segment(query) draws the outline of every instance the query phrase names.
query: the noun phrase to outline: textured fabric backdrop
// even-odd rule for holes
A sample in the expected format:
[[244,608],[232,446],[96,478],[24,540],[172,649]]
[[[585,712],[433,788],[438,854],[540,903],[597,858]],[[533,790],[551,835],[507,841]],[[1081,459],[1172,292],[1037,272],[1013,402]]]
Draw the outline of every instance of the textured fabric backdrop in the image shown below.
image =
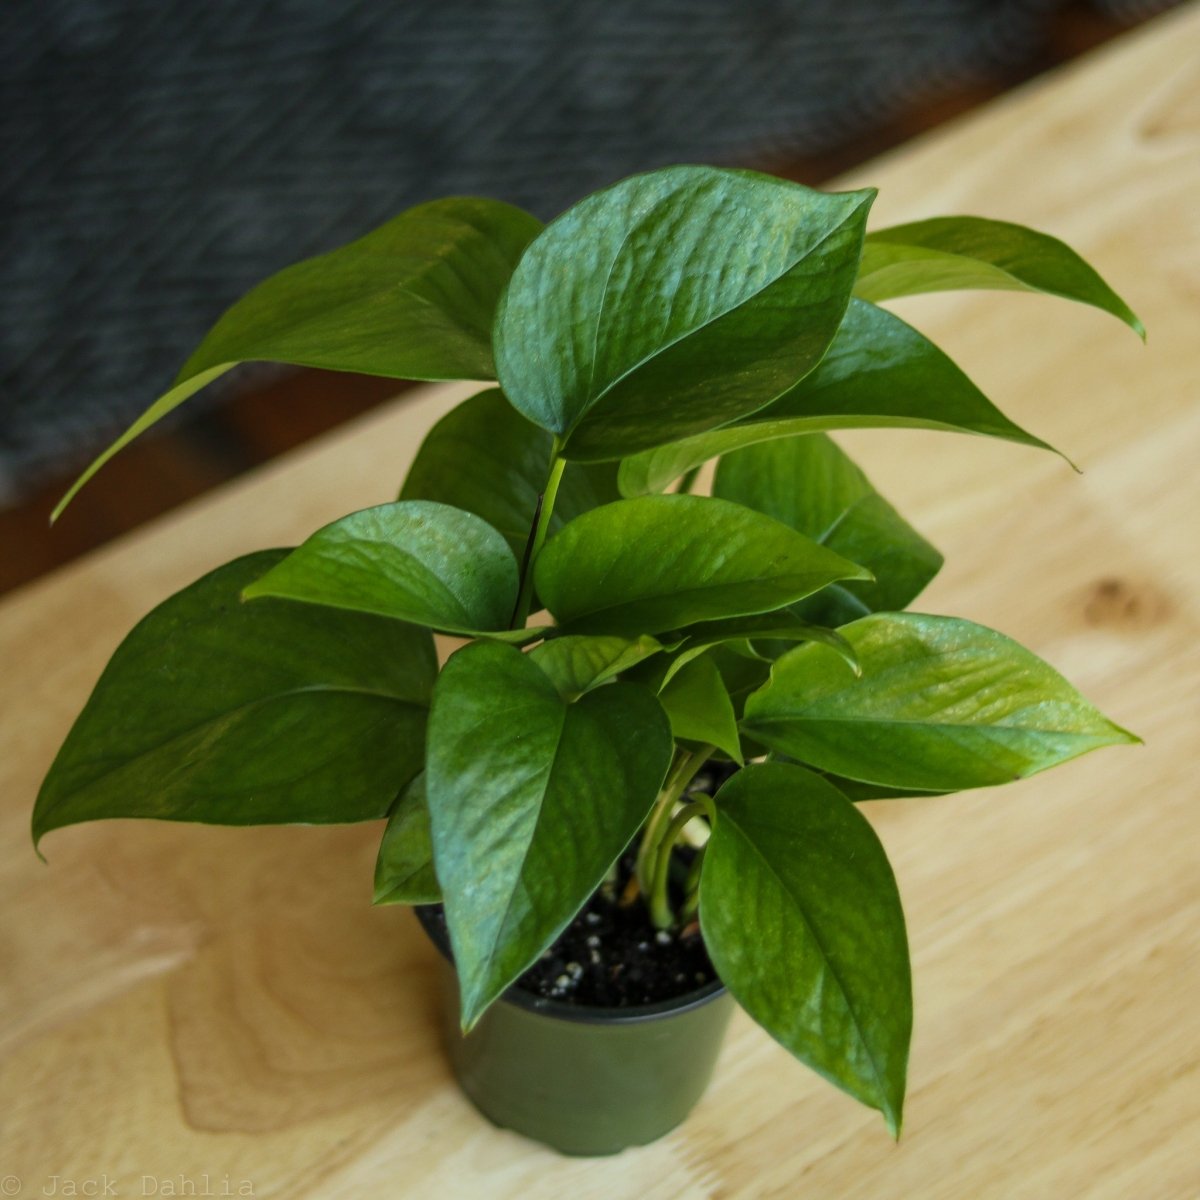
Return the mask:
[[[509,199],[547,218],[587,191],[628,173],[674,161],[753,162],[765,156],[827,149],[885,117],[899,100],[946,87],[987,67],[1018,62],[1035,51],[1040,24],[1057,0],[568,0],[564,2],[432,0],[8,0],[0,6],[0,194],[4,207],[0,302],[0,501],[54,466],[59,469],[94,451],[152,400],[219,312],[253,282],[294,260],[351,239],[410,204],[448,193],[481,193]],[[1166,6],[1124,0],[1133,15]]]

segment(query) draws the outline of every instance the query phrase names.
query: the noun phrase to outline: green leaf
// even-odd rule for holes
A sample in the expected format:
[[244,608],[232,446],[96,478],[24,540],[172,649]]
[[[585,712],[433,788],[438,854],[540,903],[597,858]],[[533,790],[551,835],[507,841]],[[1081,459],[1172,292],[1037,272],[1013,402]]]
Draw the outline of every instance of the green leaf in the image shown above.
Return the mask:
[[430,825],[422,772],[413,779],[393,807],[381,843],[375,868],[373,905],[435,903],[443,899],[434,869]]
[[266,361],[404,379],[437,380],[495,378],[490,333],[497,300],[521,254],[542,225],[534,217],[507,204],[480,198],[447,198],[413,207],[355,242],[289,267],[265,280],[225,312],[183,366],[170,389],[88,467],[55,509],[56,518],[78,491],[114,454],[201,388],[242,361]]
[[54,762],[38,796],[32,823],[35,841],[54,828],[105,817],[146,817],[227,824],[348,822],[385,816],[399,790],[422,768],[427,703],[437,669],[432,640],[428,632],[375,617],[273,601],[247,606],[238,601],[242,588],[288,554],[279,550],[252,554],[221,567],[158,606],[134,628],[114,654]]
[[1144,339],[1145,328],[1133,312],[1084,259],[1058,239],[1017,224],[969,216],[948,216],[877,230],[867,236],[855,295],[874,302],[907,295],[957,289],[995,289],[1039,292],[1085,303],[1106,311],[1127,324]]
[[939,348],[895,315],[860,300],[852,300],[838,334],[818,368],[775,402],[725,427],[627,458],[621,465],[617,481],[623,495],[630,496],[659,491],[681,474],[713,457],[747,446],[800,434],[850,428],[920,428],[972,433],[1047,449],[1053,449],[1009,420]]
[[569,635],[551,639],[533,649],[529,654],[552,681],[565,700],[572,700],[595,687],[608,681],[646,659],[661,652],[662,644],[652,637],[582,636]]
[[770,682],[747,700],[742,730],[761,743],[828,772],[869,783],[914,790],[946,791],[999,784],[1023,778],[1096,748],[1137,739],[1108,720],[1045,662],[1004,635],[961,619],[910,613],[871,615],[840,629],[856,650],[863,676],[856,680],[837,656],[820,645],[799,646],[775,663]]
[[400,501],[361,510],[319,529],[289,556],[244,591],[245,599],[272,596],[370,613],[459,634],[506,630],[516,604],[517,564],[502,535],[474,515],[431,501]]
[[[762,659],[775,659],[779,654],[766,652],[760,644],[807,642],[816,642],[829,646],[844,659],[855,673],[859,673],[857,658],[851,644],[835,630],[816,625],[800,617],[796,611],[806,602],[802,602],[771,613],[704,623],[693,626],[687,631],[690,635],[682,650],[675,654],[671,669],[666,673],[667,680],[683,664],[712,646],[727,643],[737,653],[737,644],[748,640],[751,654]],[[838,585],[830,585],[830,591]]]
[[942,791],[898,788],[866,783],[827,773],[821,773],[823,777],[848,799],[855,803],[873,800],[922,798],[948,795],[953,793]]
[[[514,409],[497,388],[469,398],[441,419],[426,436],[405,480],[399,499],[437,501],[478,515],[504,536],[518,562],[522,561],[540,496],[546,484],[552,457],[552,436],[534,425]],[[570,463],[564,471],[549,524],[550,534],[585,511],[618,498],[615,463],[585,464]]]
[[547,227],[532,243],[515,271],[497,312],[495,346],[498,377],[511,402],[535,424],[559,437],[564,457],[586,460],[609,459],[713,427],[767,404],[816,366],[839,325],[856,275],[867,213],[875,191],[828,194],[752,172],[678,165],[630,178],[582,200]]
[[[717,667],[734,708],[735,714],[740,722],[744,709],[745,703],[749,696],[766,682],[770,675],[771,663],[762,659],[749,657],[739,654],[727,645],[717,645],[708,650],[708,655]],[[757,757],[756,753],[746,757]]]
[[895,611],[905,608],[935,576],[943,563],[942,555],[901,517],[875,489],[853,461],[827,435],[817,434],[775,440],[735,451],[720,458],[712,494],[745,505],[781,521],[837,553],[870,569],[875,580],[836,583],[795,606],[797,615],[823,625],[841,625],[873,611]]
[[615,683],[590,691],[572,705],[564,701],[544,671],[527,655],[500,643],[476,642],[452,655],[437,682],[429,724],[426,784],[438,876],[442,884],[453,951],[460,981],[463,1027],[468,1030],[485,1010],[557,937],[604,878],[648,814],[669,765],[673,747],[668,722],[654,696],[634,684]]
[[762,763],[736,773],[716,796],[717,820],[705,854],[700,885],[700,917],[704,939],[717,973],[747,1013],[795,1056],[854,1097],[881,1111],[894,1137],[900,1131],[912,1021],[911,977],[904,918],[893,873],[873,828],[847,800],[821,778],[796,766]]
[[711,657],[702,654],[683,665],[665,684],[659,693],[659,699],[668,717],[674,739],[712,745],[724,751],[738,763],[742,761],[736,715],[719,671]]
[[536,590],[549,610],[574,632],[629,634],[656,633],[701,621],[767,611],[786,605],[837,579],[865,577],[864,570],[772,519],[729,501],[689,495],[646,496],[602,506],[576,519],[546,544],[535,565]]

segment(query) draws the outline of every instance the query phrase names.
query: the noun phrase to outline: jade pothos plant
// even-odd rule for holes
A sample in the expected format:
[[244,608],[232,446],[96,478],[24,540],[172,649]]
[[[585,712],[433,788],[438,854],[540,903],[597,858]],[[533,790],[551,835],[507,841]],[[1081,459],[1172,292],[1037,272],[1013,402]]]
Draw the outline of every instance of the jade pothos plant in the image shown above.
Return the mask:
[[[1089,303],[1142,332],[1138,319],[1092,268],[1058,240],[1013,224],[955,216],[865,232],[873,190],[828,194],[755,173],[683,165],[633,177],[585,199],[547,226],[507,204],[460,197],[417,206],[355,243],[272,276],[220,318],[163,397],[86,473],[201,387],[242,360],[266,360],[421,380],[496,380],[429,431],[397,498],[331,522],[297,548],[266,550],[230,562],[158,605],[119,646],[48,774],[33,813],[33,836],[92,818],[143,817],[236,824],[386,821],[376,874],[376,903],[444,901],[466,1029],[551,945],[636,839],[635,891],[663,930],[698,918],[715,969],[745,1010],[798,1058],[900,1126],[913,1009],[905,926],[892,869],[858,801],[949,792],[1018,780],[1105,744],[1132,741],[1047,664],[1002,634],[962,619],[904,611],[940,568],[942,556],[881,497],[828,431],[875,426],[944,429],[1045,446],[1002,414],[939,348],[879,304],[896,296],[954,288],[1028,289]],[[716,757],[740,767],[714,797],[689,790],[701,766]],[[680,888],[667,885],[686,827],[709,831]],[[700,464],[718,458],[712,496],[689,494]],[[433,632],[466,639],[439,671]]]

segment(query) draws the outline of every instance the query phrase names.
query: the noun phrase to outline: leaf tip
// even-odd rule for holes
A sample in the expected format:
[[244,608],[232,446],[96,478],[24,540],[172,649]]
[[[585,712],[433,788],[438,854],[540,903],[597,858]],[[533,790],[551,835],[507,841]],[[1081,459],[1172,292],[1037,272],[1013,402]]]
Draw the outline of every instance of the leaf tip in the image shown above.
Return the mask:
[[460,1029],[464,1037],[472,1032],[492,1004],[498,998],[499,992],[489,990],[486,981],[478,979],[471,981],[460,973],[459,988],[460,1010]]
[[480,1008],[477,1004],[470,1007],[463,1007],[460,1018],[460,1032],[464,1037],[470,1034],[476,1026],[486,1010],[486,1006]]
[[1082,468],[1067,454],[1055,446],[1038,438],[1032,438],[1031,442],[1025,443],[1048,451],[1061,459],[1075,474],[1080,475],[1084,473]]
[[898,1143],[901,1137],[903,1122],[903,1117],[902,1112],[894,1110],[889,1106],[882,1110],[886,1126],[894,1141]]
[[48,829],[39,826],[35,819],[31,824],[30,832],[33,849],[36,856],[44,865],[48,865],[48,860],[40,848],[40,843]]

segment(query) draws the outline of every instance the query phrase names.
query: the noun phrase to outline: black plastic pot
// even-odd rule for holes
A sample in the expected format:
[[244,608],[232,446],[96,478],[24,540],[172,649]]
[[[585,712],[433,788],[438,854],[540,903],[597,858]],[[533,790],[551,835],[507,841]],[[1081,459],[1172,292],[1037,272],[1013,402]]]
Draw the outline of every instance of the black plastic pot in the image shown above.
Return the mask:
[[680,1124],[706,1089],[735,1002],[718,981],[671,1001],[619,1010],[565,1004],[511,988],[487,1011],[469,1035],[461,1035],[457,980],[441,925],[430,919],[432,908],[416,908],[417,917],[443,955],[443,1017],[448,1054],[460,1086],[478,1109],[496,1125],[514,1130],[568,1155],[597,1156],[652,1142]]

